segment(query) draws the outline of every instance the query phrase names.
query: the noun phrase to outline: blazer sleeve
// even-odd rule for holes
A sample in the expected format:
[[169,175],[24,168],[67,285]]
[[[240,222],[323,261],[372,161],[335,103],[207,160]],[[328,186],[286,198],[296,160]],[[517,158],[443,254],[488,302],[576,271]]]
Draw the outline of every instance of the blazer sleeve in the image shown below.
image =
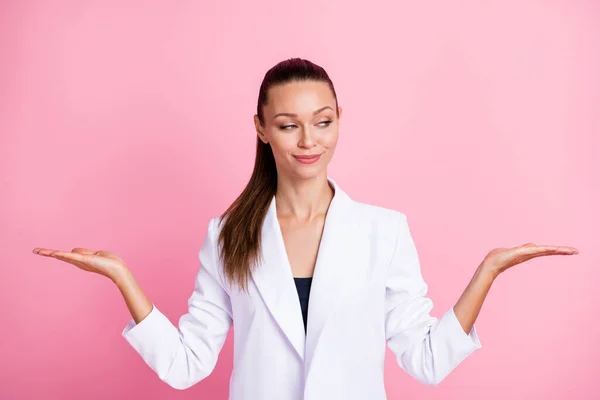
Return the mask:
[[434,303],[426,295],[428,287],[422,276],[418,254],[405,215],[398,212],[398,227],[395,244],[387,275],[385,308],[386,316],[385,328],[388,347],[392,350],[400,367],[421,383],[428,385],[437,385],[460,363],[481,346],[475,326],[466,335],[451,307],[439,320],[429,315]]
[[219,282],[219,276],[217,272],[215,219],[209,222],[208,232],[201,246],[199,253],[200,267],[196,276],[194,290],[188,301],[188,312],[180,317],[177,327],[153,305],[152,311],[136,325],[135,320],[131,319],[122,332],[123,337],[141,356],[150,368],[156,372],[160,379],[176,389],[186,389],[204,379],[213,371],[231,325],[232,317],[230,298]]

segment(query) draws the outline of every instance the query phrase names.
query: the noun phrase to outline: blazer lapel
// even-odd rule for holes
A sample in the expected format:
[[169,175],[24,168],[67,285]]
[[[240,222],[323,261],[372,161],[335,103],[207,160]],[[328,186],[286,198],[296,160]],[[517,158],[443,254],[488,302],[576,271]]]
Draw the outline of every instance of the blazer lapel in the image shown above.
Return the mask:
[[305,357],[306,371],[309,371],[316,351],[320,341],[321,334],[331,316],[339,305],[343,303],[345,296],[349,293],[351,288],[361,284],[364,280],[369,263],[369,257],[368,238],[370,231],[356,202],[345,193],[334,180],[328,178],[335,188],[336,193],[330,205],[326,219],[310,292],[306,344]]
[[304,360],[305,334],[300,304],[291,269],[276,212],[276,203],[274,195],[263,223],[261,238],[262,254],[262,261],[252,272],[252,278],[274,319],[288,339],[300,357]]
[[310,292],[307,330],[305,334],[300,304],[276,211],[275,195],[269,206],[264,222],[261,235],[262,259],[258,266],[252,272],[252,278],[271,314],[300,357],[309,368],[322,331],[335,308],[340,304],[349,288],[359,283],[364,275],[360,273],[368,267],[368,230],[355,203],[338,185],[334,180],[327,177],[335,191],[326,216]]

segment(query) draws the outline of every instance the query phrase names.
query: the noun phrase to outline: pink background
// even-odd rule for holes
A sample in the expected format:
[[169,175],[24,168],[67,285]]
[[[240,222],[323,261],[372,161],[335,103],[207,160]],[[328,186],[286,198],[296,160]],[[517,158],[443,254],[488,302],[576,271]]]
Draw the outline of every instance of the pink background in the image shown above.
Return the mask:
[[600,24],[600,3],[593,1],[497,1],[423,2],[273,1],[233,2],[121,1],[3,1],[0,12],[0,302],[0,399],[226,399],[232,362],[231,332],[213,375],[187,391],[176,391],[160,381],[120,335],[130,316],[118,291],[110,281],[30,252],[35,246],[69,250],[78,246],[115,251],[126,260],[150,298],[174,321],[185,312],[208,220],[224,211],[249,179],[254,159],[255,134],[252,122],[260,82],[267,69],[284,58],[302,56],[325,67],[334,81],[344,113],[337,152],[328,172],[353,198],[407,213],[438,318],[455,303],[485,253],[495,247],[516,246],[529,241],[579,247],[579,256],[535,259],[508,271],[493,285],[476,325],[484,347],[458,367],[439,387],[422,386],[401,370],[389,351],[385,375],[389,399],[599,399],[598,360],[600,356],[598,223],[600,198]]

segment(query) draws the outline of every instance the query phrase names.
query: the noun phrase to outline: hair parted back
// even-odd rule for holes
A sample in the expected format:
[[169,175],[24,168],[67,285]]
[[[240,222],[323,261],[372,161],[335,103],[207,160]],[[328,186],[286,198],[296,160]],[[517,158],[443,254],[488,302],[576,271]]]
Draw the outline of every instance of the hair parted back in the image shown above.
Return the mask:
[[[271,201],[277,190],[277,173],[275,161],[270,144],[262,142],[257,135],[256,154],[254,168],[249,181],[242,192],[221,216],[221,227],[218,240],[219,255],[223,263],[224,275],[229,283],[237,285],[244,290],[248,290],[248,283],[252,269],[258,265],[261,249],[261,242],[262,226]],[[264,126],[264,118],[263,107],[269,103],[268,90],[274,86],[292,82],[312,81],[328,83],[336,102],[336,113],[338,112],[337,103],[337,96],[332,82],[326,71],[321,67],[305,59],[297,58],[291,58],[280,62],[267,71],[260,86],[257,105],[257,113],[260,123]]]

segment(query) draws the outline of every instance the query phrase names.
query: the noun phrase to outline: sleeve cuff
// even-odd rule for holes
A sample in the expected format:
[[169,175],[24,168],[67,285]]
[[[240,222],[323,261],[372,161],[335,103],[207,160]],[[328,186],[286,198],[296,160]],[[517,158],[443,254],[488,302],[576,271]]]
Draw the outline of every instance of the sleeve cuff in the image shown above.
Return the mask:
[[475,325],[473,325],[469,333],[466,334],[456,316],[453,307],[451,307],[440,320],[440,325],[446,325],[446,329],[451,332],[452,338],[457,350],[467,355],[482,347]]
[[137,352],[143,355],[148,351],[151,351],[155,346],[160,345],[159,341],[164,340],[168,330],[175,329],[167,317],[158,310],[153,303],[151,312],[141,321],[137,325],[133,319],[130,320],[122,331],[122,335]]
[[126,337],[133,335],[136,331],[143,330],[144,325],[148,325],[148,322],[152,320],[157,312],[158,311],[152,303],[152,308],[149,314],[141,321],[137,325],[133,318],[129,321],[123,330],[122,335]]

